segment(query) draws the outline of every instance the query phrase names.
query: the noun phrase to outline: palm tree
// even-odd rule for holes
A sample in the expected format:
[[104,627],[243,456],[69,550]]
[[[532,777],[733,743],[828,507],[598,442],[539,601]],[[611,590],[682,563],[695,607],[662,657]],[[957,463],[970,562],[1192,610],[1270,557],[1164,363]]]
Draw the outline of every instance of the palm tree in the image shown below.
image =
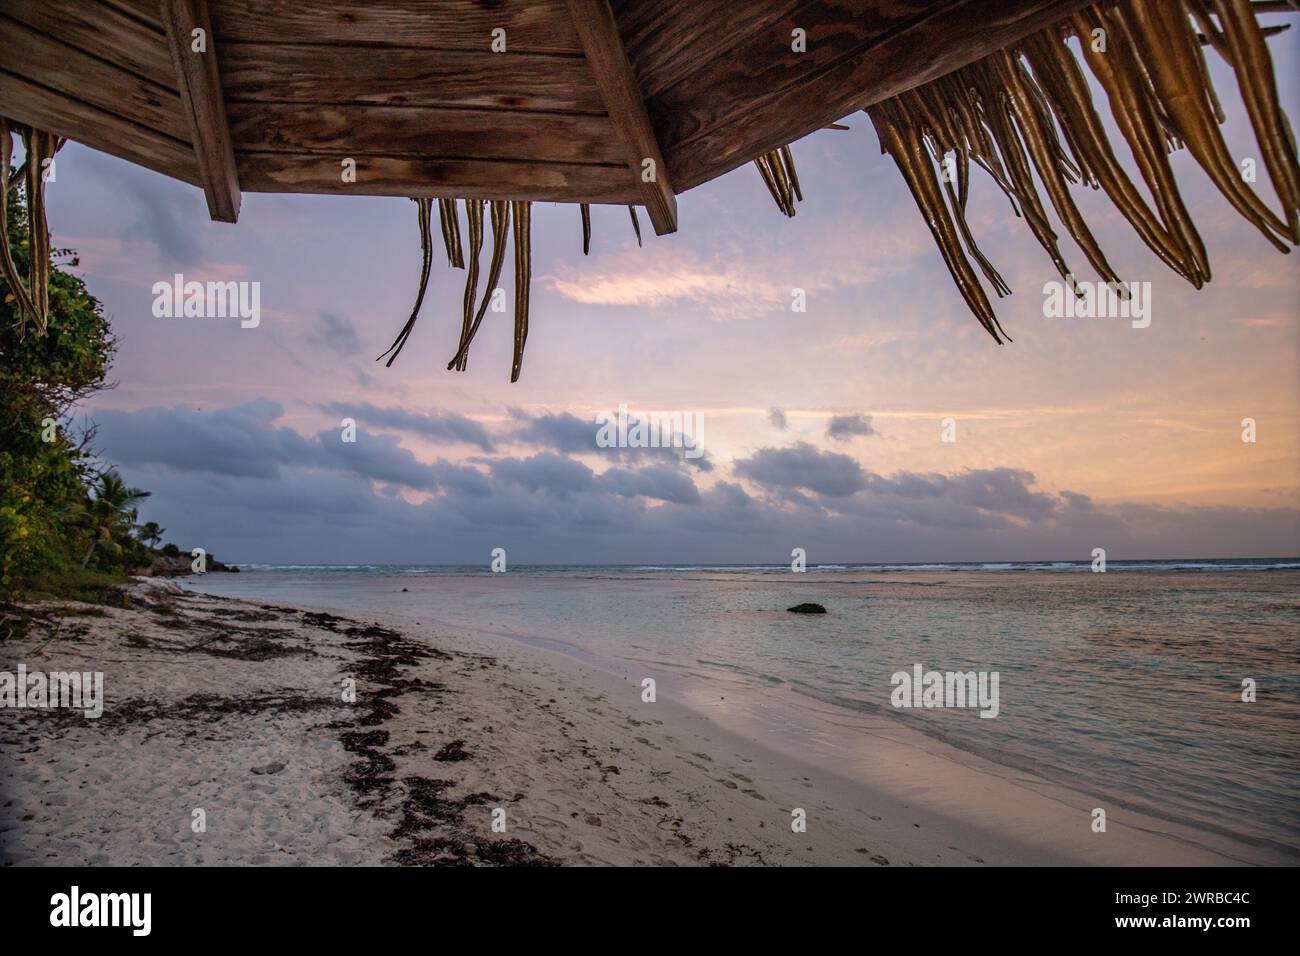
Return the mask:
[[115,538],[131,528],[138,512],[133,506],[152,493],[126,486],[117,473],[111,470],[101,474],[93,486],[94,498],[87,504],[85,515],[88,520],[92,534],[92,539],[81,566],[86,567],[97,545],[102,544],[115,550],[121,550]]
[[166,529],[160,527],[156,522],[150,521],[141,526],[139,533],[140,540],[154,549],[160,541]]

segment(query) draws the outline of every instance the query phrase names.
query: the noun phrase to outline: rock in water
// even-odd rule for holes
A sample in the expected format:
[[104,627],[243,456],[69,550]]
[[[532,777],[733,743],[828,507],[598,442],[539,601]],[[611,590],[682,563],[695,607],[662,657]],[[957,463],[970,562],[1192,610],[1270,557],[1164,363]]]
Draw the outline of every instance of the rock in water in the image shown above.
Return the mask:
[[791,613],[804,614],[823,614],[827,613],[825,607],[816,603],[802,603],[786,609]]

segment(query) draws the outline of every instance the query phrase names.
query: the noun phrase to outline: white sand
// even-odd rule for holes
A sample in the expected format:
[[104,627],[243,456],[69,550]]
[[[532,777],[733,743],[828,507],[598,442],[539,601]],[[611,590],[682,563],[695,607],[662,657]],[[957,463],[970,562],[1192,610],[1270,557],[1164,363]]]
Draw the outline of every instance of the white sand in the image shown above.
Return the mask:
[[[104,670],[106,709],[100,721],[69,713],[0,709],[0,862],[7,864],[336,864],[525,862],[542,857],[565,864],[817,864],[858,865],[1219,864],[1274,861],[1262,851],[1112,807],[1104,835],[1090,829],[1094,799],[949,749],[892,722],[795,699],[767,714],[709,701],[643,703],[638,684],[559,654],[484,635],[449,635],[394,618],[380,621],[438,656],[384,661],[398,639],[345,634],[374,620],[303,622],[303,615],[227,599],[168,593],[168,584],[155,581],[138,590],[132,610],[102,609],[103,617],[63,617],[59,636],[39,632],[0,644],[0,670]],[[380,780],[371,790],[353,788],[346,776],[370,763]],[[357,703],[341,700],[342,680],[357,677]],[[378,700],[400,711],[364,724]],[[793,808],[806,811],[807,832],[791,831]],[[434,759],[457,740],[465,759]],[[206,833],[190,827],[196,807],[206,811]],[[493,810],[504,810],[505,832],[492,832]],[[269,648],[266,660],[240,659]]]

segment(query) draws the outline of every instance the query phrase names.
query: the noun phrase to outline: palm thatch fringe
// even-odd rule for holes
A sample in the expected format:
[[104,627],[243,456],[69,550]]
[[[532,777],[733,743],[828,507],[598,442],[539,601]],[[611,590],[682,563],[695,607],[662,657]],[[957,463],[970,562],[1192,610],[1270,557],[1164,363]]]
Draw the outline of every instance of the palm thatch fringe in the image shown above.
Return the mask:
[[789,218],[795,215],[795,201],[802,201],[803,197],[790,147],[787,145],[759,156],[754,163],[761,177],[781,212]]
[[531,202],[515,200],[512,204],[513,224],[513,237],[515,252],[515,315],[514,348],[511,378],[512,383],[517,381],[521,373],[524,349],[528,332],[529,306],[529,296],[531,277],[531,240],[530,236]]
[[458,362],[454,363],[456,370],[463,371],[467,369],[467,352],[464,347],[469,335],[473,322],[479,267],[479,262],[483,239],[483,213],[484,201],[477,199],[466,199],[466,206],[470,243],[469,264],[463,300],[463,323],[459,349],[457,355]]
[[415,324],[427,287],[430,273],[432,256],[431,219],[431,200],[426,198],[418,198],[413,200],[418,206],[418,219],[422,253],[422,262],[421,277],[417,297],[411,313],[403,327],[390,347],[375,360],[380,361],[386,356],[390,356],[385,364],[389,368],[404,346]]
[[[469,347],[482,321],[500,277],[505,251],[505,235],[509,222],[509,202],[494,199],[490,204],[493,248],[484,294],[472,324],[464,333],[457,353],[447,365],[447,369],[464,371],[467,366],[467,355]],[[471,273],[472,279],[476,279],[477,260],[479,253],[476,245],[473,255],[475,262],[475,271]],[[467,280],[467,298],[469,293]]]
[[638,248],[642,246],[642,236],[640,228],[638,215],[635,206],[628,204],[631,220],[638,244]]
[[[591,238],[591,228],[590,205],[586,203],[580,203],[580,209],[582,232],[583,255],[589,255]],[[629,204],[628,207],[632,224],[639,248],[642,246],[642,236],[637,211],[634,205]]]
[[4,188],[0,190],[0,268],[10,288],[10,294],[17,303],[20,321],[38,321],[35,309],[26,286],[12,257],[8,225],[8,192],[16,185],[17,175],[10,177],[10,168],[13,146],[11,135],[14,129],[8,120],[0,116],[0,164],[3,168]]
[[[970,162],[978,164],[1001,187],[1066,281],[1073,281],[1035,183],[1035,173],[1055,213],[1101,278],[1127,294],[1070,195],[1072,182],[1101,188],[1148,246],[1176,272],[1198,288],[1211,278],[1205,247],[1180,196],[1168,158],[1169,151],[1185,147],[1236,210],[1284,254],[1300,240],[1300,171],[1294,137],[1279,102],[1265,31],[1255,20],[1262,7],[1247,0],[1106,0],[957,72],[867,108],[885,152],[895,160],[935,239],[959,290],[982,325],[999,344],[1005,336],[969,260],[973,258],[999,296],[1011,291],[977,246],[965,218]],[[1246,184],[1218,128],[1224,120],[1201,46],[1209,45],[1232,67],[1281,211],[1275,212]],[[1133,156],[1156,207],[1152,209],[1118,163],[1071,40],[1078,40],[1083,62],[1108,98],[1111,113]],[[792,206],[773,152],[755,162],[782,211],[792,216]],[[1105,37],[1104,49],[1093,44],[1097,36]]]
[[[1123,296],[1128,289],[1110,264],[1072,197],[1071,186],[1081,183],[1104,192],[1145,243],[1168,266],[1198,288],[1212,277],[1205,247],[1178,190],[1168,153],[1185,147],[1238,212],[1284,253],[1300,241],[1300,176],[1295,139],[1280,105],[1266,38],[1282,28],[1260,28],[1255,15],[1295,7],[1271,0],[1105,0],[978,62],[867,108],[885,152],[895,160],[963,297],[995,342],[1008,341],[971,261],[999,297],[1012,290],[978,246],[966,217],[972,163],[988,174],[1035,237],[1064,281],[1074,280],[1048,216],[1047,203],[1099,275]],[[515,331],[511,381],[518,381],[528,331],[530,202],[491,201],[493,252],[484,296],[473,317],[482,240],[482,200],[467,200],[471,262],[467,279],[460,346],[447,368],[465,370],[467,351],[481,323],[502,268],[506,231],[513,219],[515,254]],[[1208,45],[1232,68],[1282,212],[1275,212],[1244,182],[1218,128],[1225,119],[1203,53]],[[754,163],[781,213],[791,218],[803,195],[789,145],[758,156]],[[1084,67],[1107,98],[1109,109],[1152,198],[1151,205],[1122,168],[1093,97]],[[448,262],[463,269],[456,199],[438,201]],[[421,233],[425,259],[417,305],[391,350],[394,358],[411,331],[428,281],[430,201],[421,203]],[[590,207],[580,204],[584,256],[590,252]],[[642,240],[637,209],[627,206],[639,246]],[[1093,45],[1095,36],[1105,36],[1105,47]]]
[[[46,132],[17,124],[0,116],[0,208],[0,266],[18,310],[20,324],[31,322],[38,335],[44,335],[48,326],[49,303],[48,290],[51,248],[45,205],[45,179],[48,163],[64,144],[64,140]],[[27,201],[29,266],[25,284],[13,258],[8,227],[8,193],[22,181]],[[22,138],[26,159],[17,170],[10,171],[14,133]]]
[[[531,202],[511,201],[490,202],[493,248],[485,292],[476,312],[478,275],[483,241],[483,200],[466,199],[470,243],[469,265],[463,299],[462,328],[457,352],[447,364],[448,370],[466,371],[469,347],[483,319],[501,273],[505,248],[505,233],[513,216],[514,223],[515,277],[515,331],[511,382],[517,381],[522,367],[523,352],[528,330],[529,288],[531,280],[531,253],[530,236]],[[427,287],[432,257],[431,219],[432,200],[415,198],[418,209],[423,260],[419,290],[412,312],[392,345],[378,359],[389,356],[385,366],[390,366],[404,346],[416,322]],[[465,268],[457,218],[457,200],[439,200],[441,226],[450,264],[454,267]]]
[[439,199],[440,220],[447,257],[450,265],[455,268],[464,268],[464,262],[462,252],[457,199]]

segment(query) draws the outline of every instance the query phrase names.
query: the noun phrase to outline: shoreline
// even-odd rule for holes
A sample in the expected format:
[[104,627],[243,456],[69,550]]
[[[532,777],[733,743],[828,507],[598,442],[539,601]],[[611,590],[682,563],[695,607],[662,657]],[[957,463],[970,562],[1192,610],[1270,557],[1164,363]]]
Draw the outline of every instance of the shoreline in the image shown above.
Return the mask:
[[[62,639],[40,634],[0,643],[0,668],[103,669],[107,702],[99,722],[62,712],[0,711],[0,860],[5,864],[362,864],[1225,865],[1295,862],[1284,854],[1115,807],[1108,810],[1107,833],[1093,833],[1087,796],[950,747],[893,721],[800,699],[758,707],[700,699],[677,700],[663,683],[655,704],[642,703],[638,682],[563,652],[506,635],[452,632],[393,613],[334,613],[174,590],[180,585],[146,582],[131,589],[139,607],[125,610],[87,605]],[[356,679],[356,703],[339,700],[342,678]],[[831,729],[856,741],[850,753],[830,745]],[[193,810],[205,810],[206,832],[193,833]],[[791,829],[795,807],[806,813],[806,832]]]

